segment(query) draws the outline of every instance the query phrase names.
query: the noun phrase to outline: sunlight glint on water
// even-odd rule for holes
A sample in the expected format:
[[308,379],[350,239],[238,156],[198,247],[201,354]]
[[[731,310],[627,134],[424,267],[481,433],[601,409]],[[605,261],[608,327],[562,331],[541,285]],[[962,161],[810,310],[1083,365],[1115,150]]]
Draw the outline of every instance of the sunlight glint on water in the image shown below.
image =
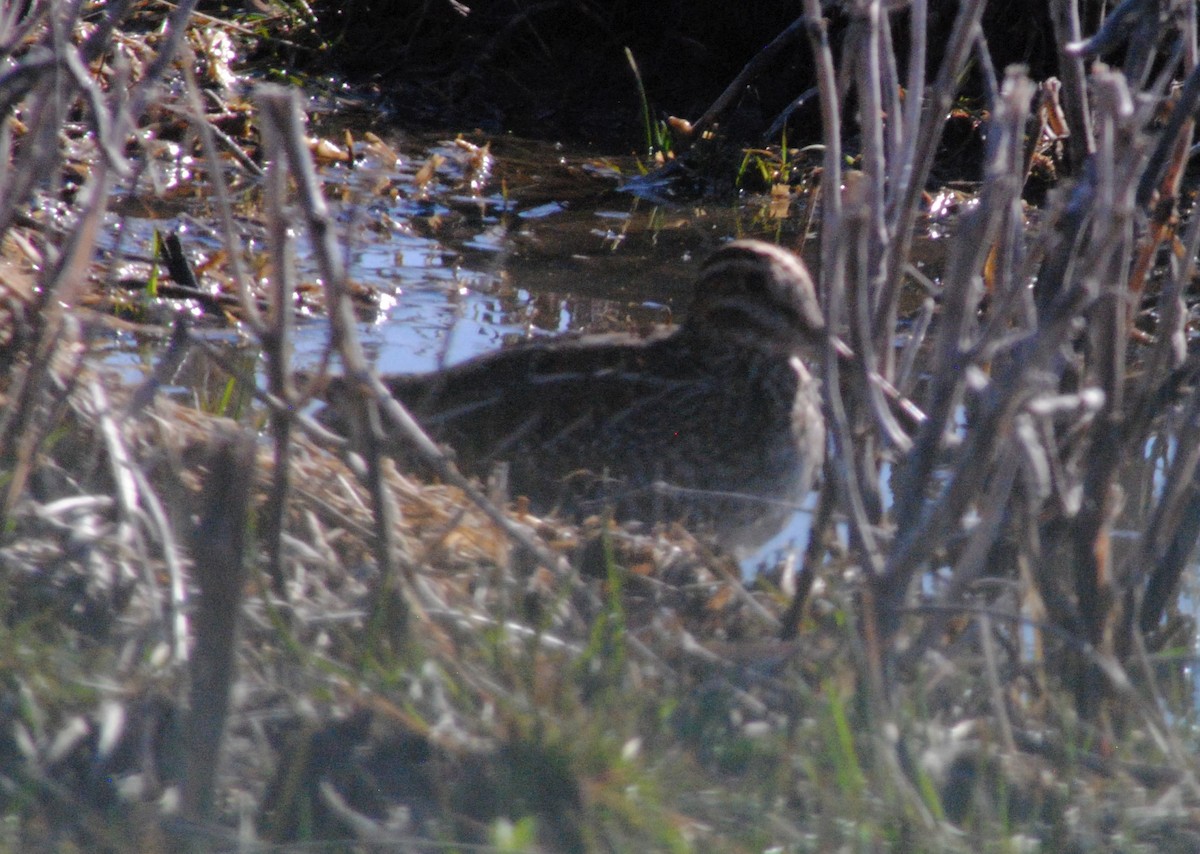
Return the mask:
[[[564,155],[563,148],[507,139],[492,142],[497,159],[488,193],[494,193],[503,177],[510,194],[475,197],[461,190],[466,167],[455,144],[415,140],[397,144],[401,162],[392,172],[368,161],[351,170],[336,164],[319,167],[330,186],[340,190],[329,197],[351,282],[379,294],[378,311],[358,328],[368,357],[384,373],[423,372],[451,365],[530,337],[559,334],[644,330],[652,324],[681,320],[699,263],[733,234],[776,239],[777,223],[757,220],[762,210],[752,202],[659,208],[615,191],[616,168],[594,169],[587,155]],[[216,248],[188,233],[187,218],[124,219],[124,252],[147,256],[153,233],[178,231],[193,259]],[[815,494],[790,524],[742,566],[748,572],[787,549],[803,549],[807,543]],[[318,363],[329,338],[325,321],[309,318],[298,323],[295,338],[295,365],[305,369]],[[297,226],[296,263],[300,285],[319,284],[318,267],[301,229]],[[445,159],[432,182],[418,187],[410,184],[417,167],[434,153]],[[118,356],[113,361],[132,373],[149,368],[143,358]],[[784,234],[779,242],[799,248],[800,237]],[[521,147],[515,160],[505,160],[506,146]],[[374,195],[377,186],[386,186],[388,195]]]

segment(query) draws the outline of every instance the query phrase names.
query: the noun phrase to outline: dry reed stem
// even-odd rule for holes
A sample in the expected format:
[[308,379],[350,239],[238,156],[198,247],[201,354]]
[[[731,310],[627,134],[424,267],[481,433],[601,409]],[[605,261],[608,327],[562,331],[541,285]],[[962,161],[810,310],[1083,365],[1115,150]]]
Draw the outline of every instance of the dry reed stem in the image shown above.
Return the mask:
[[[935,351],[926,393],[915,401],[927,415],[909,446],[869,380],[873,372],[911,394],[917,354],[914,344],[896,362],[897,306],[920,209],[919,202],[965,61],[975,51],[986,81],[991,71],[978,25],[983,3],[961,3],[937,77],[926,92],[920,68],[909,66],[906,102],[893,98],[899,74],[889,17],[882,3],[857,4],[844,40],[841,62],[835,61],[816,2],[806,5],[824,124],[822,300],[833,329],[845,331],[859,360],[844,383],[837,358],[827,358],[824,372],[834,469],[849,547],[877,594],[884,646],[891,646],[916,580],[944,567],[950,579],[925,596],[927,602],[950,607],[967,599],[1006,538],[1015,536],[1035,565],[1064,561],[1060,573],[1038,573],[1040,593],[1063,628],[1078,633],[1106,663],[1079,663],[1119,693],[1115,654],[1128,648],[1133,606],[1143,631],[1157,624],[1200,530],[1200,504],[1184,486],[1197,478],[1194,454],[1178,453],[1172,458],[1165,489],[1149,492],[1152,507],[1139,550],[1115,555],[1112,540],[1123,498],[1121,477],[1166,412],[1191,411],[1184,390],[1195,369],[1183,363],[1186,283],[1191,280],[1200,233],[1194,217],[1159,297],[1158,337],[1135,373],[1126,367],[1140,352],[1128,342],[1156,247],[1175,239],[1181,156],[1190,143],[1197,87],[1195,10],[1132,19],[1080,47],[1076,7],[1063,1],[1054,12],[1063,54],[1078,72],[1082,55],[1119,42],[1131,45],[1120,71],[1095,66],[1089,78],[1071,77],[1063,90],[1078,181],[1052,199],[1031,240],[1021,199],[1026,143],[1034,86],[1012,69],[990,103],[987,170],[976,205],[959,219],[933,331]],[[852,87],[860,110],[862,175],[843,180],[840,109]],[[921,628],[902,659],[910,664],[941,635],[945,617],[935,615]],[[1098,710],[1093,678],[1067,674],[1086,717]],[[1156,224],[1150,239],[1135,243],[1134,228],[1150,212]],[[934,311],[927,305],[909,340],[923,341]],[[924,33],[913,32],[906,55],[924,56]],[[1168,87],[1182,70],[1188,80],[1178,98],[1168,99]],[[990,294],[986,312],[979,311],[985,267]],[[957,558],[941,554],[949,542],[966,542]],[[1160,131],[1149,130],[1164,107],[1172,111]],[[924,21],[925,6],[910,7],[910,21]],[[885,460],[899,475],[884,485]],[[882,496],[895,489],[886,515]]]

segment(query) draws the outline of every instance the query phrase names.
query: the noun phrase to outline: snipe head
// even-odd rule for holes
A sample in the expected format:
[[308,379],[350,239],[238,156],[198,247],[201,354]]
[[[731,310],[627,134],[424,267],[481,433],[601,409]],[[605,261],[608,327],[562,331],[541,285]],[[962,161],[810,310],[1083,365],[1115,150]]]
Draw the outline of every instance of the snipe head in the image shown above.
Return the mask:
[[799,258],[786,250],[758,240],[738,240],[724,246],[702,264],[683,328],[694,335],[716,338],[748,347],[793,353],[798,347],[817,346],[824,336],[825,324],[809,271]]

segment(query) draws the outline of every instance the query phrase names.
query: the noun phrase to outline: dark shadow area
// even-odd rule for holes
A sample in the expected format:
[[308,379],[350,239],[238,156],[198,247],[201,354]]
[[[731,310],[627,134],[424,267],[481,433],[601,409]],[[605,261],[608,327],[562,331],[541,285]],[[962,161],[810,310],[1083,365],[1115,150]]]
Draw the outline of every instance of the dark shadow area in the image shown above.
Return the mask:
[[[746,4],[668,0],[653,4],[618,2],[487,0],[466,4],[442,0],[354,0],[348,3],[319,2],[314,5],[335,66],[352,80],[377,83],[400,122],[442,127],[473,125],[485,130],[622,147],[638,146],[643,134],[638,87],[624,51],[628,47],[637,61],[654,118],[698,118],[751,59],[797,17],[798,4],[776,0]],[[723,124],[724,134],[734,142],[756,142],[781,112],[814,83],[810,50],[801,30],[793,45],[780,53],[746,89]],[[1018,62],[1027,64],[1034,80],[1057,73],[1054,37],[1045,2],[993,3],[982,21],[996,69]],[[947,0],[931,2],[929,68],[935,72],[958,4]],[[813,141],[821,136],[815,98],[790,119],[789,141]],[[837,43],[853,23],[841,10],[829,9],[831,33]],[[976,97],[984,95],[983,80],[975,69],[966,91]],[[891,20],[903,44],[907,13],[897,13]]]

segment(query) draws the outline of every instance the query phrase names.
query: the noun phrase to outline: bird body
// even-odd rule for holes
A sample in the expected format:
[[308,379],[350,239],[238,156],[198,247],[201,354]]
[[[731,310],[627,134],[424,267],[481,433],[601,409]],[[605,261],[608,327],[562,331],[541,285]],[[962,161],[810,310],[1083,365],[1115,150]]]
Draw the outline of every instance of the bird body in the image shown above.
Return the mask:
[[[684,325],[643,338],[624,334],[584,336],[529,342],[428,374],[387,377],[383,382],[432,438],[452,448],[461,468],[483,477],[498,461],[508,462],[510,493],[527,496],[536,509],[588,513],[611,509],[621,518],[680,521],[712,529],[725,546],[751,549],[776,533],[808,491],[824,457],[825,434],[817,384],[801,357],[814,351],[824,331],[812,284],[801,261],[786,251],[758,241],[734,241],[705,262]],[[346,409],[335,386],[326,423],[344,430]],[[397,439],[388,450],[405,458],[404,442]]]

